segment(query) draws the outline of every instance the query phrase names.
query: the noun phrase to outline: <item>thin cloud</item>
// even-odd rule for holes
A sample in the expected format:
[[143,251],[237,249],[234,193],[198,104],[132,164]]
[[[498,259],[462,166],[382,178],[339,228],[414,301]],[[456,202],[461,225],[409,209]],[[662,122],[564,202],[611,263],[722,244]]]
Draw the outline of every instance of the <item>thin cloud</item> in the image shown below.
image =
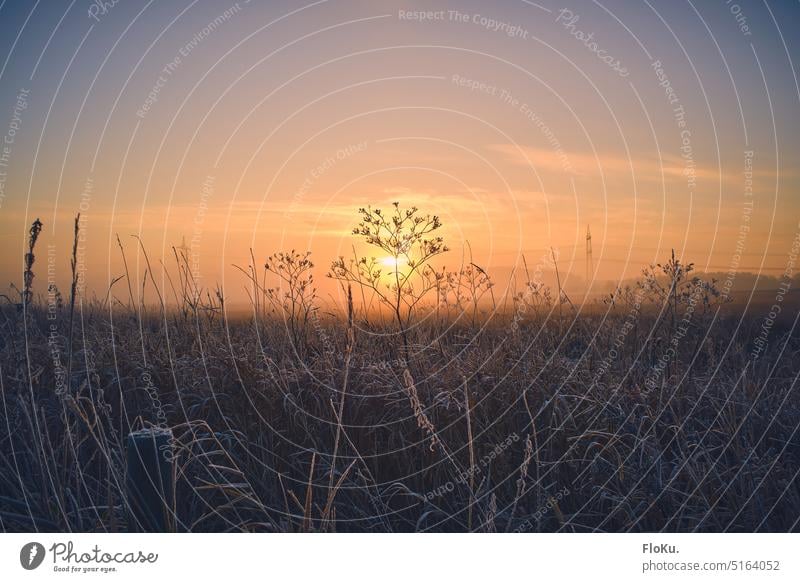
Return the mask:
[[[604,175],[608,177],[635,177],[635,179],[655,182],[672,179],[686,179],[687,161],[679,156],[664,155],[660,163],[657,159],[638,157],[629,157],[607,154],[596,156],[580,152],[560,152],[543,148],[519,147],[509,144],[496,144],[488,146],[491,150],[503,154],[509,162],[539,170],[555,171],[560,173],[569,172],[564,169],[564,159],[567,159],[572,170],[571,174],[577,177],[591,177]],[[697,180],[710,181],[723,181],[737,183],[741,182],[742,176],[740,171],[723,174],[716,168],[700,165],[695,161],[693,171]],[[766,177],[772,176],[770,172],[760,171],[756,175]]]

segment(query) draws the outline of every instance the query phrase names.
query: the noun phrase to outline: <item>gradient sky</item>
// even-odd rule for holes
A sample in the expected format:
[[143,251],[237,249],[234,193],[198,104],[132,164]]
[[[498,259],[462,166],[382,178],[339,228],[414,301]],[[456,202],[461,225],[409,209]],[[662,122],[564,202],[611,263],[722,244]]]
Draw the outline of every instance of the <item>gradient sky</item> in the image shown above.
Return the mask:
[[[316,2],[119,1],[104,11],[88,0],[55,3],[0,1],[0,133],[8,139],[0,202],[0,230],[6,251],[0,257],[2,283],[20,283],[26,230],[36,216],[45,223],[41,254],[52,244],[59,286],[66,288],[73,216],[81,210],[85,218],[81,247],[89,290],[103,296],[110,280],[121,274],[116,234],[129,246],[133,269],[143,272],[132,235],[141,235],[154,263],[171,260],[173,244],[192,246],[204,285],[222,284],[234,298],[242,298],[243,277],[230,265],[247,263],[251,246],[258,258],[289,247],[312,250],[320,280],[333,256],[350,253],[357,207],[400,201],[440,215],[455,264],[468,240],[477,261],[502,280],[524,256],[534,265],[551,246],[557,249],[568,281],[583,286],[585,230],[591,224],[597,280],[633,277],[648,263],[665,260],[671,247],[702,270],[782,272],[800,220],[798,178],[799,92],[793,64],[800,61],[793,24],[800,20],[799,2],[630,2],[469,2],[320,1]],[[746,194],[747,151],[752,151],[752,197]],[[413,11],[435,11],[432,21],[407,18]],[[601,60],[602,54],[619,63],[615,69]]]

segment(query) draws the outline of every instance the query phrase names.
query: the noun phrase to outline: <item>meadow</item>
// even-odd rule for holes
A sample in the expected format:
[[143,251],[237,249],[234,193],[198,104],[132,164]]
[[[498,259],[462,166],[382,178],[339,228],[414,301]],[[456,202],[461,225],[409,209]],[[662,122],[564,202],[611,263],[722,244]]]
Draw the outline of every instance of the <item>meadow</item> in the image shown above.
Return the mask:
[[[383,214],[364,208],[354,234],[378,249],[377,258],[334,259],[329,268],[296,251],[279,253],[241,268],[242,280],[249,290],[250,308],[234,314],[220,289],[201,289],[193,282],[189,258],[176,250],[170,284],[159,290],[152,271],[141,280],[123,272],[103,299],[85,300],[77,292],[77,273],[69,291],[37,290],[34,230],[22,285],[0,298],[0,389],[0,528],[4,531],[127,531],[131,529],[126,482],[126,435],[149,426],[171,431],[174,480],[169,531],[363,532],[643,532],[800,531],[800,398],[796,384],[800,363],[795,313],[769,321],[768,313],[731,308],[717,283],[695,276],[691,265],[674,257],[644,271],[638,282],[584,303],[544,284],[529,270],[520,271],[518,289],[495,296],[491,276],[472,262],[449,270],[432,266],[448,249],[437,235],[439,219],[398,207]],[[314,273],[330,275],[342,288],[342,307],[327,306],[316,294]],[[139,290],[153,285],[162,300],[145,304]]]

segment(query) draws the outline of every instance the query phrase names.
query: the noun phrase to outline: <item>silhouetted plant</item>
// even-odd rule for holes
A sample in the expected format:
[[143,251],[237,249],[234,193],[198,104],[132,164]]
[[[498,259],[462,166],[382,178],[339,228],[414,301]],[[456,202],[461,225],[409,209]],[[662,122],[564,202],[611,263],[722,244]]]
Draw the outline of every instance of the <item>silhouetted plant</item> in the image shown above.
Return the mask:
[[549,311],[554,303],[551,289],[542,282],[534,281],[527,281],[524,290],[517,293],[512,297],[515,305],[515,312],[522,314],[532,312],[534,317],[538,317],[540,309],[543,311]]
[[22,299],[25,306],[29,305],[33,297],[32,288],[34,277],[33,269],[32,268],[35,261],[34,249],[42,228],[42,222],[37,218],[32,224],[29,231],[28,250],[24,257],[24,263],[23,286]]
[[275,274],[281,282],[279,286],[265,289],[266,298],[276,310],[285,315],[291,335],[297,346],[304,339],[309,318],[315,308],[316,292],[312,270],[314,263],[309,259],[311,252],[299,253],[293,249],[288,252],[277,252],[266,259],[265,270]]
[[[456,307],[461,314],[465,314],[468,308],[471,312],[472,325],[476,323],[480,301],[486,294],[490,292],[494,284],[487,272],[475,263],[471,262],[465,266],[463,266],[457,271],[447,271],[444,277],[442,299],[444,304],[448,309],[452,305]],[[449,301],[452,296],[452,303]]]
[[[432,234],[442,226],[438,215],[420,215],[416,206],[403,210],[398,202],[394,202],[392,211],[385,213],[379,208],[359,208],[361,222],[352,230],[353,234],[363,237],[366,243],[381,250],[389,260],[393,270],[385,273],[377,257],[355,257],[348,261],[342,256],[332,262],[329,277],[365,288],[375,293],[379,301],[390,308],[399,328],[406,350],[408,346],[407,330],[415,309],[430,291],[437,289],[437,275],[429,263],[436,256],[449,250],[442,237]],[[383,280],[384,275],[389,277],[389,281]]]
[[640,290],[646,294],[653,303],[664,305],[672,320],[672,331],[675,331],[677,318],[689,308],[689,316],[697,312],[697,307],[701,305],[706,309],[719,300],[722,295],[716,284],[717,279],[704,280],[698,276],[689,276],[694,270],[694,263],[682,263],[672,249],[671,258],[664,264],[659,263],[648,267],[643,270],[643,279],[637,283]]

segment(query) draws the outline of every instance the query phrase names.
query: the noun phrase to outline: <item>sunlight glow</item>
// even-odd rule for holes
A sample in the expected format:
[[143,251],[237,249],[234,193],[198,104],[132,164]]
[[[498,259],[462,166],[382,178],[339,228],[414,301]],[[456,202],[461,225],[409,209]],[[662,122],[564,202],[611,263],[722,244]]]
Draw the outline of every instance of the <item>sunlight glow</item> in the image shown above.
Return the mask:
[[385,266],[393,269],[397,269],[406,263],[405,258],[401,257],[397,258],[390,256],[380,259],[380,263]]

